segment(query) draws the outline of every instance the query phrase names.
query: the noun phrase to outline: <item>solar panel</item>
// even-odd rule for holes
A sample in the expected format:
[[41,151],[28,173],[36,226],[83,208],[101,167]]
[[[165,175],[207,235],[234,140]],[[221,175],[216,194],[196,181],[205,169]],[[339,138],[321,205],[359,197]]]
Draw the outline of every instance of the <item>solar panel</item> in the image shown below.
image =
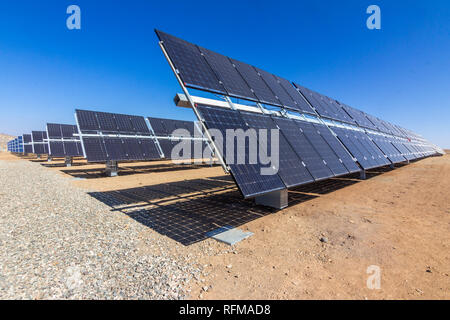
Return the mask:
[[31,141],[31,135],[29,134],[23,134],[23,142],[26,143],[31,143],[32,139]]
[[24,145],[24,153],[33,153],[33,150],[32,145]]
[[78,130],[76,125],[72,125],[62,124],[61,125],[62,138],[71,139],[78,139],[79,141],[79,137],[73,135],[78,133]]
[[37,142],[43,142],[44,136],[43,131],[32,131],[32,138],[34,143]]
[[344,147],[325,125],[315,123],[314,126],[319,133],[333,150],[338,157],[350,173],[354,173],[360,171],[360,169],[351,156]]
[[218,53],[209,50],[205,48],[199,47],[200,52],[202,53],[213,70],[220,80],[229,95],[234,97],[247,99],[257,101],[256,97],[247,84],[233,65],[229,59],[229,58]]
[[94,111],[81,110],[76,110],[76,116],[80,130],[83,132],[84,131],[96,131],[100,129],[97,119],[96,114]]
[[337,135],[339,139],[343,144],[346,148],[358,162],[364,170],[366,170],[377,167],[377,165],[372,158],[368,158],[368,153],[354,138],[352,139],[350,135],[351,134],[350,130],[339,128],[333,128],[333,130]]
[[299,121],[285,118],[273,117],[274,120],[282,132],[283,134],[302,161],[314,179],[319,180],[333,176],[333,174],[323,161],[323,160],[308,140],[302,131],[303,124]]
[[352,130],[348,130],[348,133],[347,133],[349,137],[356,146],[368,161],[373,168],[381,166],[380,165],[375,156],[373,155],[373,151],[371,151],[370,147],[365,140],[359,139],[359,137],[356,131]]
[[155,30],[165,49],[185,86],[195,88],[211,91],[223,94],[227,94],[223,86],[203,56],[202,56],[198,47],[193,44],[165,33],[158,30]]
[[[268,140],[266,149],[265,148],[266,154],[279,158],[279,167],[278,174],[286,186],[287,187],[292,187],[311,182],[314,180],[302,163],[301,160],[292,148],[284,136],[282,132],[279,132],[278,149],[278,153],[276,153],[271,149],[272,143],[272,137],[270,131],[272,129],[278,130],[278,128],[273,120],[269,116],[246,112],[241,112],[243,119],[249,127],[256,130],[265,129],[270,130],[267,133]],[[263,148],[266,146],[262,145]]]
[[294,87],[289,81],[281,77],[275,75],[275,77],[279,83],[286,91],[292,99],[296,102],[295,106],[299,111],[304,112],[311,114],[315,114],[314,110],[310,107],[306,101],[301,95]]
[[[244,197],[252,197],[269,192],[284,189],[285,185],[277,174],[273,175],[262,175],[260,170],[264,167],[261,163],[251,164],[246,160],[246,164],[228,163],[231,173]],[[246,131],[248,128],[238,111],[229,110],[199,105],[196,107],[204,119],[205,123],[209,130],[216,129],[220,131],[225,138],[226,136],[226,129],[240,129]],[[236,154],[236,147],[233,151],[234,159],[238,159],[238,157],[244,157],[248,160],[249,154],[249,148],[247,142],[244,154]],[[223,155],[227,154],[226,143],[223,148]]]
[[261,103],[270,104],[281,106],[280,102],[275,95],[268,86],[263,80],[254,67],[248,64],[232,59],[230,59],[233,64],[249,86],[258,99]]
[[380,149],[372,142],[364,132],[355,132],[359,140],[361,140],[368,150],[372,155],[376,162],[381,166],[388,165],[392,163],[387,159]]
[[50,149],[49,155],[53,157],[64,157],[65,155],[64,146],[62,141],[57,141],[59,142],[53,141],[49,141]]
[[83,139],[82,139],[88,162],[102,162],[108,160],[105,147],[102,139],[98,137],[83,137]]
[[64,151],[65,151],[64,156],[69,156],[73,157],[78,156],[83,156],[83,154],[81,144],[80,142],[73,142],[65,141],[64,143],[63,141]]
[[62,137],[61,126],[60,124],[48,123],[47,126],[48,137],[51,139],[57,138],[55,139],[61,139]]
[[257,68],[256,69],[256,70],[270,89],[275,95],[276,98],[280,101],[283,106],[289,107],[289,108],[298,110],[296,104],[292,98],[293,97],[290,97],[277,80],[273,75],[261,69]]
[[392,163],[397,163],[402,162],[406,160],[396,148],[392,145],[388,139],[382,136],[378,135],[370,134],[370,138],[371,137],[373,142],[383,151],[383,153],[387,155],[389,159]]
[[350,173],[349,172],[328,144],[319,133],[312,123],[302,122],[303,126],[302,125],[303,132],[309,141],[314,147],[321,157],[326,163],[327,167],[331,170],[334,175],[337,176],[342,175]]

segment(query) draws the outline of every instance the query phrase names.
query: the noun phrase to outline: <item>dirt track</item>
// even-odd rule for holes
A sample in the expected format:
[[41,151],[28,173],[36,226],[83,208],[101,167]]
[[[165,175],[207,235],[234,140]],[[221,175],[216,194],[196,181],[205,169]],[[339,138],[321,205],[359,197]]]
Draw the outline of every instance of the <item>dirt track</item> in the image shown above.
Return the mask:
[[[305,186],[291,191],[290,196],[297,201],[287,208],[244,224],[241,228],[254,232],[253,236],[232,248],[209,239],[185,247],[170,237],[166,238],[180,254],[189,255],[203,267],[203,276],[190,285],[192,299],[215,299],[426,299],[430,298],[450,299],[450,155],[442,157],[430,158],[399,167],[394,170],[386,169],[373,172],[365,182],[352,178],[334,179],[316,186]],[[162,163],[123,164],[128,168],[138,166],[139,174],[127,174],[113,178],[100,178],[94,175],[98,165],[75,166],[70,169],[62,168],[51,168],[72,179],[74,184],[84,189],[98,191],[103,195],[111,195],[107,192],[148,186],[169,189],[181,180],[193,181],[190,186],[195,186],[199,179],[224,176],[220,167],[206,167],[170,169]],[[186,189],[186,195],[180,192],[166,204],[160,206],[161,198],[157,199],[158,212],[153,210],[155,197],[148,201],[148,215],[157,214],[164,209],[166,217],[176,216],[170,209],[174,202],[183,201],[191,205],[197,198],[206,199],[212,194],[188,196],[193,193]],[[371,290],[367,288],[367,268],[373,264],[381,269],[381,290]],[[237,207],[233,214],[240,214],[241,207]],[[148,232],[155,233],[150,226]],[[326,242],[321,242],[320,238],[326,238]]]

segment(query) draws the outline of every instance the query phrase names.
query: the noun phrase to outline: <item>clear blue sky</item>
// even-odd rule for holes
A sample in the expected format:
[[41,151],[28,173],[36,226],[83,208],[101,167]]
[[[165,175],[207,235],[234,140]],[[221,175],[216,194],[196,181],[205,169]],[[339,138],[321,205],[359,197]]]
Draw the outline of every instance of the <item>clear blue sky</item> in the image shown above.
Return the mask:
[[[46,122],[74,123],[73,111],[76,107],[114,112],[180,119],[194,119],[192,111],[175,107],[172,101],[174,94],[181,91],[158,46],[153,29],[157,28],[302,84],[365,111],[418,132],[443,147],[450,147],[450,1],[301,1],[157,1],[90,1],[80,0],[62,1],[18,1],[0,2],[0,132],[16,134],[44,128]],[[67,30],[66,25],[66,7],[72,3],[80,6],[82,15],[81,30]],[[381,7],[381,30],[367,30],[365,9],[373,3]]]

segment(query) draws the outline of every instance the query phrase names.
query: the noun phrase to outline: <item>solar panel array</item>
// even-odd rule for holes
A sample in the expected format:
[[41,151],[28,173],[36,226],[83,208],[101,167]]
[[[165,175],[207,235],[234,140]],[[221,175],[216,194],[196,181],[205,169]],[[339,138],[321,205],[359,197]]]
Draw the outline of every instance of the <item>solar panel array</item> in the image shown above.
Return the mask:
[[76,125],[61,124],[53,123],[47,123],[47,132],[48,138],[46,139],[48,146],[49,156],[54,157],[72,157],[83,156],[83,152],[81,144],[80,139],[77,135],[78,133],[78,129]]
[[[247,108],[243,111],[230,105],[230,110],[224,107],[201,104],[193,106],[209,131],[216,129],[224,133],[228,129],[279,129],[279,143],[280,165],[277,175],[268,176],[261,175],[262,163],[248,164],[240,164],[228,163],[226,158],[227,150],[219,150],[243,195],[249,197],[328,178],[421,158],[442,153],[440,149],[413,132],[356,109],[327,96],[253,66],[225,56],[160,31],[155,30],[163,50],[185,88],[192,88],[232,97],[260,103],[259,108],[253,108],[252,112]],[[279,108],[280,112],[265,111],[271,115],[262,114],[260,108],[265,105]],[[234,157],[249,157],[249,150],[247,145],[243,155],[234,153]]]
[[[194,146],[196,143],[204,144],[205,140],[192,121],[188,121],[154,118],[149,117],[147,120],[141,116],[128,115],[84,110],[76,110],[75,115],[81,137],[82,146],[84,147],[84,152],[88,162],[123,161],[154,160],[172,157],[172,148],[182,140],[186,140]],[[185,134],[181,136],[172,134],[178,129],[184,129]],[[146,123],[149,122],[150,126]]]

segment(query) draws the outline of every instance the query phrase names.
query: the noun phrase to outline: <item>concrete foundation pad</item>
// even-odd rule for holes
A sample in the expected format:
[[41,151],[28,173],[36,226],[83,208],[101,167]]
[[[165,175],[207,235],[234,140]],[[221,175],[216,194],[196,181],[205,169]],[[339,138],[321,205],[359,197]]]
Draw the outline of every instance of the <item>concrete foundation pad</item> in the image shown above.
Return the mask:
[[251,232],[245,232],[241,230],[236,228],[226,227],[222,227],[207,233],[207,235],[214,239],[218,241],[223,242],[229,245],[233,245],[253,235],[253,233]]

